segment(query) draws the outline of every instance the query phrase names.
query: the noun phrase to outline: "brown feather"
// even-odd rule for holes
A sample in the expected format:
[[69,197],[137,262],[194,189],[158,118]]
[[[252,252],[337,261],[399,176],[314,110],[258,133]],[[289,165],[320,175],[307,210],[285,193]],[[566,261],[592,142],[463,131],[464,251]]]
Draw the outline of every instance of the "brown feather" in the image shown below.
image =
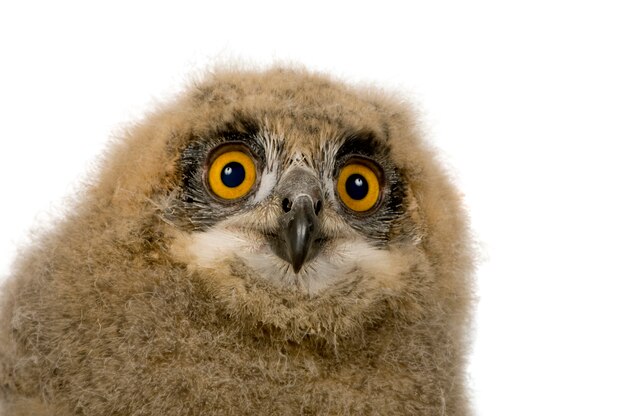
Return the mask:
[[[374,414],[467,415],[469,410],[464,368],[471,293],[472,260],[466,222],[459,195],[414,124],[414,114],[401,101],[379,91],[346,86],[326,76],[299,70],[277,68],[266,71],[224,71],[212,74],[135,127],[111,149],[95,179],[72,210],[53,230],[43,233],[18,261],[4,290],[0,331],[0,386],[6,415],[208,415]],[[387,250],[398,262],[382,275],[360,272],[313,295],[270,284],[231,258],[209,268],[198,267],[175,248],[177,239],[186,232],[163,215],[180,186],[180,155],[193,138],[211,135],[220,125],[236,123],[240,114],[253,118],[276,137],[285,137],[286,145],[312,155],[326,140],[348,130],[366,130],[383,139],[407,187],[402,204],[408,214],[391,226]]]

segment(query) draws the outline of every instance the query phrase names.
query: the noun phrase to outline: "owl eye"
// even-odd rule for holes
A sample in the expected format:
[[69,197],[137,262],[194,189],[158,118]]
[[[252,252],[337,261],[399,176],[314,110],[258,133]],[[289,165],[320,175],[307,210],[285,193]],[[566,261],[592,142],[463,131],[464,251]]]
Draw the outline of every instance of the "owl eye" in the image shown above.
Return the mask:
[[357,212],[364,212],[372,210],[380,200],[381,194],[381,185],[382,171],[371,162],[363,160],[354,160],[348,162],[340,171],[337,182],[337,192],[344,205],[351,210]]
[[227,200],[235,200],[243,197],[250,193],[256,182],[256,166],[255,161],[248,151],[246,147],[242,145],[226,145],[218,148],[210,155],[207,172],[206,179],[210,192],[220,199]]

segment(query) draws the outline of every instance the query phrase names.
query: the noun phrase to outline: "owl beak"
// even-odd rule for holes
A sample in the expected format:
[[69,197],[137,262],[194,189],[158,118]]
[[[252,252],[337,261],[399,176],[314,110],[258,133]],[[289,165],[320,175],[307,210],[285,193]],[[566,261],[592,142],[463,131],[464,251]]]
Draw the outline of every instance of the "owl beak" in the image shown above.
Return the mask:
[[300,167],[295,167],[285,174],[278,187],[278,194],[281,198],[283,213],[278,221],[279,230],[277,236],[272,245],[275,253],[280,257],[291,264],[295,273],[299,273],[305,263],[315,257],[319,250],[319,246],[320,226],[319,218],[322,208],[322,193],[318,178],[311,170]]
[[283,239],[285,244],[285,254],[292,266],[295,273],[299,272],[311,253],[313,244],[317,236],[319,228],[319,224],[312,199],[309,195],[299,195],[292,203],[290,211],[281,218]]

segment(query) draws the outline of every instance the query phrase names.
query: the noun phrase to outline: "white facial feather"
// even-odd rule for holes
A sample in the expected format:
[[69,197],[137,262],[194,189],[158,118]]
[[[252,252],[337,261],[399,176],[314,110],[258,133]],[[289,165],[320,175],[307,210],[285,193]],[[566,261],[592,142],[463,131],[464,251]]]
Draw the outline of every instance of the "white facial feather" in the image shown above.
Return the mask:
[[262,175],[260,184],[258,189],[253,199],[253,203],[257,203],[264,200],[267,196],[268,197],[276,184],[277,180],[277,176],[275,171],[270,171],[266,169]]
[[406,271],[407,265],[400,255],[391,251],[376,248],[363,239],[338,240],[332,247],[322,251],[311,261],[305,264],[299,274],[294,273],[289,263],[278,257],[271,249],[262,236],[218,225],[210,230],[198,233],[180,235],[173,247],[174,254],[178,257],[182,257],[190,266],[202,269],[212,269],[225,261],[237,258],[241,260],[258,276],[280,287],[290,287],[299,289],[310,295],[315,295],[330,285],[358,276],[364,271],[371,277],[378,281],[380,287],[391,287],[395,285],[394,277]]

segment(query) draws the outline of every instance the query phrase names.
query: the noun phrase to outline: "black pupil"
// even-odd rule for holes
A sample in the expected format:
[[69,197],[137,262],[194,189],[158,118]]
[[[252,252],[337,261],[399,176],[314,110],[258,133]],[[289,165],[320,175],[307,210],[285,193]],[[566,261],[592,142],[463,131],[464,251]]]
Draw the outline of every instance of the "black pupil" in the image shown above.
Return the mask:
[[346,184],[346,191],[350,198],[356,200],[360,200],[366,197],[369,189],[368,183],[362,175],[358,174],[353,174],[348,177]]
[[244,181],[245,177],[245,169],[240,163],[236,162],[229,162],[222,170],[221,175],[221,179],[224,185],[228,187],[233,188],[239,186]]

